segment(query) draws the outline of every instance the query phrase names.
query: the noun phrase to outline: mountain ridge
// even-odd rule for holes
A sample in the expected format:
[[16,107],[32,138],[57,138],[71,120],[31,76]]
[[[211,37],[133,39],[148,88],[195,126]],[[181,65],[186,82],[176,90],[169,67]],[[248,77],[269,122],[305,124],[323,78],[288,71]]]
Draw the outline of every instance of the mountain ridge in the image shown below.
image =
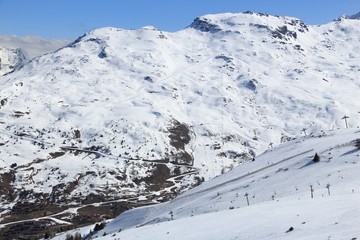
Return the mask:
[[[93,30],[55,52],[33,59],[21,69],[0,79],[0,140],[1,148],[0,163],[2,179],[10,179],[3,193],[1,218],[9,221],[9,212],[27,201],[36,205],[38,201],[54,206],[129,199],[146,204],[165,201],[192,187],[257,157],[260,153],[283,142],[305,135],[322,135],[324,131],[345,127],[342,117],[349,116],[349,127],[355,127],[360,105],[352,100],[359,95],[357,75],[360,69],[358,58],[355,53],[360,47],[358,40],[358,22],[346,19],[319,26],[310,26],[297,19],[260,14],[247,13],[241,14],[207,15],[196,20],[188,27],[172,34],[150,27],[134,30],[107,28]],[[45,214],[43,207],[38,213]],[[121,210],[111,213],[115,216]],[[62,212],[57,208],[53,213]]]
[[345,18],[350,19],[356,20],[360,20],[360,12],[357,13],[352,15],[345,15]]

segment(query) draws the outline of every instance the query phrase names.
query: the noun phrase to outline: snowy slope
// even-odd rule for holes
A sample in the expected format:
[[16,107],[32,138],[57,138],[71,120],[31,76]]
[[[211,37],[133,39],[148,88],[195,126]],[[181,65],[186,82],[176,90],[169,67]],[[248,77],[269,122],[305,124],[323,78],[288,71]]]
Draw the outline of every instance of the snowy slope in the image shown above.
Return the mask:
[[[124,213],[114,220],[107,224],[104,230],[98,233],[100,239],[234,239],[356,239],[360,237],[360,213],[358,208],[360,199],[359,176],[359,157],[360,131],[355,129],[344,131],[333,131],[322,136],[301,138],[282,145],[261,155],[253,162],[247,162],[231,171],[207,182],[167,203],[133,210]],[[314,163],[312,159],[316,152],[320,155],[320,162]],[[311,198],[310,185],[313,189],[313,198]],[[245,197],[248,193],[249,207]],[[102,237],[105,232],[108,236]],[[289,231],[292,226],[293,231]]]
[[55,52],[34,59],[18,71],[0,78],[0,140],[1,210],[0,218],[11,221],[5,218],[26,201],[32,210],[36,204],[39,215],[44,214],[46,206],[101,202],[129,198],[151,202],[162,201],[229,170],[261,153],[271,147],[303,135],[319,135],[328,130],[346,127],[342,118],[345,114],[350,128],[358,125],[360,104],[356,99],[360,94],[359,70],[360,21],[355,19],[343,19],[319,26],[310,26],[295,18],[249,13],[208,15],[196,19],[189,27],[177,32],[169,33],[150,27],[134,30],[109,28],[97,29],[86,34],[71,44]]

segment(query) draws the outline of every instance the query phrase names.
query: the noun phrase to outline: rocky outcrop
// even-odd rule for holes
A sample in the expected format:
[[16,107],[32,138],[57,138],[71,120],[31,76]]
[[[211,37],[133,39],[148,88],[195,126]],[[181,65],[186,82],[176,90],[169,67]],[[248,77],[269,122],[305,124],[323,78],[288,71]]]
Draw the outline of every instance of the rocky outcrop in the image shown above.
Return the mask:
[[22,50],[18,48],[16,49],[4,48],[0,48],[0,76],[1,76],[16,70],[20,68],[25,64],[27,60],[26,55]]

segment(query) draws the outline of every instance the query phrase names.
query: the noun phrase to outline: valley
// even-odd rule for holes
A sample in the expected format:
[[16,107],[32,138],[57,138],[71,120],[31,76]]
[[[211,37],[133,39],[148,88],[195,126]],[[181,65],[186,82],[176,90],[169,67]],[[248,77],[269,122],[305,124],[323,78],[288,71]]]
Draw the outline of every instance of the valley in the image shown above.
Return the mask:
[[[90,31],[64,47],[31,60],[0,78],[0,237],[19,236],[37,238],[48,232],[55,233],[114,218],[126,210],[155,204],[160,206],[179,196],[179,201],[192,192],[215,194],[211,190],[222,192],[234,182],[246,187],[251,178],[267,177],[266,173],[285,172],[295,164],[305,164],[315,152],[323,154],[331,148],[317,149],[322,139],[341,129],[356,132],[350,138],[339,142],[331,139],[331,144],[353,145],[360,122],[360,102],[356,101],[360,93],[358,48],[360,36],[359,19],[343,17],[323,25],[308,25],[299,19],[250,12],[238,13],[211,14],[196,18],[188,27],[176,32],[165,32],[151,26],[130,30],[109,27]],[[159,215],[150,215],[132,226],[162,222],[168,214],[167,210]],[[272,197],[274,189],[263,192],[257,189],[255,202]],[[297,141],[310,141],[298,151],[285,148]],[[209,187],[213,178],[222,180],[224,175],[229,179]],[[235,177],[229,177],[233,171],[245,171]],[[356,150],[348,148],[349,154],[355,158]],[[200,213],[207,213],[206,207],[199,205]],[[345,158],[356,166],[356,160]],[[282,197],[295,190],[286,190]],[[222,210],[231,206],[220,205]],[[269,157],[265,152],[275,152]],[[188,211],[184,217],[191,215]]]

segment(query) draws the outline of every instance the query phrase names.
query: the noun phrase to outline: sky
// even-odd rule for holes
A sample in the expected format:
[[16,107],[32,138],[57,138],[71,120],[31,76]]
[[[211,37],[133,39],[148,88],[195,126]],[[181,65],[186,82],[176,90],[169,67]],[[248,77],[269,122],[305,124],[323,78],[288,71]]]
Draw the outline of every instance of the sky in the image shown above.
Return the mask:
[[197,17],[207,14],[250,11],[266,13],[274,15],[297,17],[309,24],[321,24],[326,23],[344,14],[354,14],[360,12],[360,0],[355,0],[0,0],[0,34],[4,35],[29,36],[37,36],[49,39],[65,39],[72,40],[95,28],[108,27],[113,27],[127,29],[135,29],[151,25],[163,31],[168,31],[172,32],[180,30],[188,26]]

